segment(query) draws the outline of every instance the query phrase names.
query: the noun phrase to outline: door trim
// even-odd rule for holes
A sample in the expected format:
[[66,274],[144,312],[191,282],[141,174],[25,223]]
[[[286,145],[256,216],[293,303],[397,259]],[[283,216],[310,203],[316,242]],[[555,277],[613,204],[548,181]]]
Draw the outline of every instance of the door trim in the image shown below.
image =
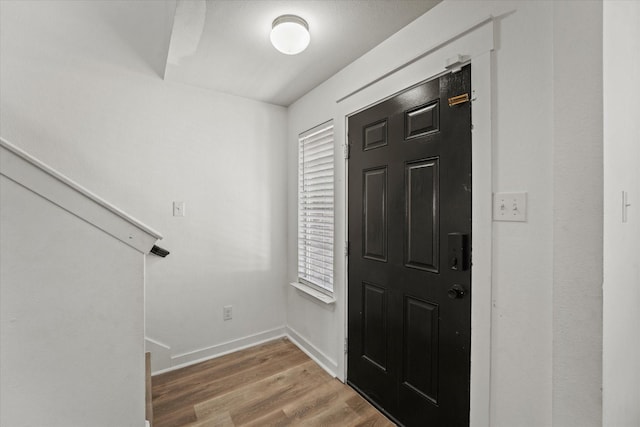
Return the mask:
[[[471,369],[470,392],[470,426],[490,426],[491,368],[492,265],[492,83],[493,20],[489,20],[482,25],[474,27],[473,31],[459,34],[440,44],[440,48],[426,56],[415,58],[392,74],[385,75],[371,84],[339,100],[335,134],[342,133],[345,144],[348,140],[348,117],[411,87],[449,72],[446,68],[446,60],[455,55],[462,55],[472,67],[472,177],[473,188],[472,197],[472,282],[473,294],[471,312]],[[343,343],[347,333],[348,260],[346,256],[338,263],[343,265],[342,276],[344,280],[338,309],[341,313],[343,327],[338,339]],[[345,159],[343,188],[344,198],[341,203],[336,205],[336,218],[342,216],[342,230],[336,229],[336,237],[341,236],[345,242],[348,237],[347,221],[348,179],[348,160]],[[345,382],[347,375],[347,353],[339,361],[338,377]]]

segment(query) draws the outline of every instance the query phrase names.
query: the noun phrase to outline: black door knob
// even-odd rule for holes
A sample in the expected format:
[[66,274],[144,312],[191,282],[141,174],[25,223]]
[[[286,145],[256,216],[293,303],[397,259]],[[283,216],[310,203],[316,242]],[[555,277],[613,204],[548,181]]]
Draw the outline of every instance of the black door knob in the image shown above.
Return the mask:
[[466,293],[464,288],[460,285],[456,284],[450,288],[447,292],[448,297],[452,299],[456,299],[463,298]]

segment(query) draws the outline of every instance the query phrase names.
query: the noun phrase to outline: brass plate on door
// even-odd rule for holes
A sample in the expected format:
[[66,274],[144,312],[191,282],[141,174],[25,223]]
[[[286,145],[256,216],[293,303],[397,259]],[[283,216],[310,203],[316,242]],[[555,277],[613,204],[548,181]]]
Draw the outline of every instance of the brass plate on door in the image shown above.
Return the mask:
[[449,98],[448,103],[450,107],[464,103],[468,102],[469,100],[469,95],[470,94],[466,93],[461,95]]

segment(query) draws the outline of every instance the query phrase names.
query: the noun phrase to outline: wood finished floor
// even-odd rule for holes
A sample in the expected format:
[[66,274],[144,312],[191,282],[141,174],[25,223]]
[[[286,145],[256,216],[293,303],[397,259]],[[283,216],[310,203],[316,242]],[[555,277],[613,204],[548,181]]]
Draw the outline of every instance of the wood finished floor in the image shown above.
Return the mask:
[[154,427],[179,427],[288,426],[338,426],[342,427],[369,426],[395,426],[391,422],[352,389],[329,375],[291,342],[284,338],[157,376],[152,377]]

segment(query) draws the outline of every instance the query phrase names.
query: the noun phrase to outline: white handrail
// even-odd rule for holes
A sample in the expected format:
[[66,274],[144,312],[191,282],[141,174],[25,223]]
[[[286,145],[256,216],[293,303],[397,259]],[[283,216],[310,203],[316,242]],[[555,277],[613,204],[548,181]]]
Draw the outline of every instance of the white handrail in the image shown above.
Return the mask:
[[162,235],[158,232],[140,221],[121,210],[59,172],[55,170],[21,149],[1,137],[0,138],[0,146],[8,150],[28,162],[45,172],[52,177],[60,181],[111,212],[148,234],[158,239],[162,239]]

